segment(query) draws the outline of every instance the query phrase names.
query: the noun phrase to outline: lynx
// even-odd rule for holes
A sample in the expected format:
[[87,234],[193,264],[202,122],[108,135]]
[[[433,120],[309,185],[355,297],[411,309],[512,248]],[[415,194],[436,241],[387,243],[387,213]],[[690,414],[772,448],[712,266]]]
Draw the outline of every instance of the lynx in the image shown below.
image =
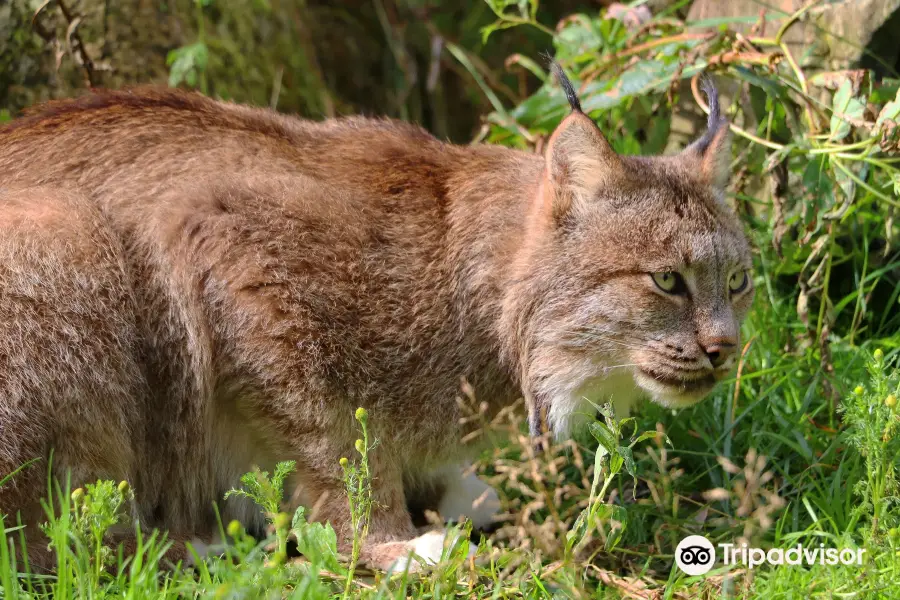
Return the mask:
[[105,91],[43,105],[0,129],[0,477],[33,458],[45,459],[0,488],[0,512],[22,517],[38,563],[45,545],[37,528],[51,450],[53,474],[62,481],[69,472],[74,486],[101,478],[128,480],[135,493],[134,517],[145,527],[162,527],[179,539],[211,540],[216,525],[213,504],[218,502],[225,522],[236,517],[253,531],[265,526],[257,508],[223,496],[253,464],[268,469],[278,460],[296,460],[290,496],[336,527],[344,549],[351,535],[339,458],[353,455],[356,406],[368,408],[371,432],[380,444],[372,456],[374,510],[363,558],[376,567],[396,565],[410,554],[439,555],[442,533],[418,537],[407,507],[428,495],[439,508],[453,505],[440,492],[486,494],[483,483],[460,480],[459,465],[469,458],[457,398],[463,377],[495,411],[525,397],[531,433],[564,436],[594,413],[594,404],[610,401],[622,412],[642,395],[671,408],[699,402],[732,369],[739,343],[739,327],[752,301],[751,254],[740,223],[725,201],[729,153],[729,128],[710,84],[708,132],[677,156],[619,156],[581,107],[571,83],[556,69],[572,109],[538,154],[487,145],[452,146],[407,123],[353,117],[313,122],[174,90]]

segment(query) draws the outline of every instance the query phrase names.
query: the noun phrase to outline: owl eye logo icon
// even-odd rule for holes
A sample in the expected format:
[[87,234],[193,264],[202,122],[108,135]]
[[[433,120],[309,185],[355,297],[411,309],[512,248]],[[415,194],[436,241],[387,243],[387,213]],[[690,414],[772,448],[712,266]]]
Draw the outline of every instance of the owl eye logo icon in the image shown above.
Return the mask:
[[685,537],[676,547],[675,556],[675,561],[678,567],[684,572],[689,575],[702,575],[711,570],[715,563],[715,550],[713,545],[709,540],[702,536],[696,535]]

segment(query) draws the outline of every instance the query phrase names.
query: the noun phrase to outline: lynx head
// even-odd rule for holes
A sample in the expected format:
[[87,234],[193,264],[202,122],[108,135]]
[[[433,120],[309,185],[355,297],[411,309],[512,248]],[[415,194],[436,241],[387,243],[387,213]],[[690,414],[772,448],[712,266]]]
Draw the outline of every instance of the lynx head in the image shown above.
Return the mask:
[[548,140],[543,177],[526,224],[525,237],[504,302],[503,321],[513,340],[514,354],[529,407],[532,433],[540,432],[543,418],[557,436],[566,436],[579,415],[594,415],[593,405],[611,400],[619,412],[642,394],[667,407],[686,407],[699,401],[730,373],[740,352],[739,327],[752,302],[751,252],[739,221],[724,201],[730,156],[729,126],[719,113],[717,93],[711,81],[704,84],[710,107],[707,132],[697,141],[676,156],[642,157],[617,155],[593,121],[583,113],[573,87],[557,65],[553,65],[573,109]]

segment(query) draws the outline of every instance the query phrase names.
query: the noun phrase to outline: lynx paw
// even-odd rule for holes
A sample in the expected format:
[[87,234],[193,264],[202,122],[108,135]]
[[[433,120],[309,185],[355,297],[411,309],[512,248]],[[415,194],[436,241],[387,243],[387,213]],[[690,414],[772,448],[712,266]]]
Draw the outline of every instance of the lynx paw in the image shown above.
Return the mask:
[[[435,565],[440,561],[445,547],[456,543],[460,532],[453,532],[453,537],[448,540],[448,530],[438,530],[428,532],[404,544],[406,551],[405,555],[396,558],[387,570],[392,573],[411,572],[419,572],[424,565]],[[476,548],[469,546],[469,557],[474,554]]]
[[197,562],[195,555],[202,561],[208,557],[220,554],[225,551],[225,547],[217,533],[210,542],[204,541],[199,538],[194,538],[189,541],[190,549],[185,544],[184,553],[185,553],[184,562],[185,566],[196,566]]

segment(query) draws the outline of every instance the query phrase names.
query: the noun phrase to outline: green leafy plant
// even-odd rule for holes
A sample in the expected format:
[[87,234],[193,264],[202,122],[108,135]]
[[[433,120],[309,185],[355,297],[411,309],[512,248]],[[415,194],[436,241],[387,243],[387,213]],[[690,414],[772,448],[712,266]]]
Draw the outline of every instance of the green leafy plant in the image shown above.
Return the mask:
[[866,479],[858,482],[853,491],[863,499],[863,504],[858,510],[862,515],[871,512],[871,532],[873,536],[886,534],[891,528],[900,525],[900,483],[897,470],[900,466],[900,410],[897,399],[900,394],[900,372],[895,368],[896,358],[887,361],[882,350],[877,349],[868,365],[870,378],[867,386],[857,386],[841,406],[847,427],[844,435],[851,446],[864,458]]
[[283,461],[276,464],[275,470],[270,479],[268,472],[255,467],[253,471],[245,474],[241,477],[242,489],[231,489],[225,495],[225,499],[235,496],[240,496],[248,498],[260,506],[268,522],[275,527],[279,556],[276,560],[284,561],[287,551],[288,530],[290,523],[290,517],[281,511],[285,482],[290,474],[294,472],[296,467],[296,461]]
[[567,535],[566,553],[569,557],[590,541],[592,531],[603,532],[604,526],[605,547],[607,551],[614,549],[621,539],[627,523],[627,512],[624,506],[605,502],[608,489],[623,469],[632,479],[633,485],[636,491],[638,475],[632,450],[638,443],[647,439],[655,438],[659,435],[657,431],[646,431],[640,434],[634,434],[629,442],[625,444],[623,431],[625,427],[636,427],[636,419],[629,417],[617,421],[610,403],[597,408],[603,420],[591,423],[589,427],[591,433],[598,443],[594,458],[594,471],[587,507],[580,513]]
[[[107,531],[126,517],[124,508],[133,495],[128,482],[122,481],[118,485],[111,481],[99,481],[93,484],[87,484],[84,489],[78,488],[71,493],[71,505],[64,505],[59,508],[67,514],[67,518],[55,519],[48,505],[50,520],[44,527],[44,531],[51,540],[50,545],[59,555],[68,552],[70,544],[75,544],[79,556],[85,556],[84,550],[88,549],[91,568],[92,583],[96,586],[101,580],[105,568],[112,563],[113,555],[111,548],[104,543]],[[63,530],[69,534],[64,536]]]
[[167,57],[167,64],[170,68],[170,72],[168,82],[171,87],[176,87],[183,82],[192,87],[197,87],[198,81],[203,88],[203,78],[209,59],[209,50],[205,43],[201,41],[172,50]]
[[323,567],[337,573],[346,571],[339,563],[336,534],[329,523],[307,522],[305,516],[305,508],[301,506],[297,508],[293,517],[290,532],[295,538],[297,542],[298,551],[314,565]]
[[370,446],[368,427],[368,412],[360,406],[355,413],[355,418],[361,427],[361,438],[356,440],[355,448],[359,456],[359,462],[351,461],[345,457],[340,459],[340,463],[343,473],[343,479],[350,509],[352,533],[353,537],[348,577],[344,591],[344,597],[348,599],[351,589],[352,579],[359,560],[360,552],[367,535],[373,506],[372,489],[372,478],[369,465],[369,452],[374,448],[374,444]]
[[204,9],[212,4],[212,0],[193,0],[198,31],[196,42],[175,49],[169,52],[165,62],[170,69],[168,85],[175,88],[183,82],[192,87],[197,87],[206,95],[209,90],[207,78],[207,71],[209,60],[209,48],[206,41]]
[[553,37],[554,32],[540,23],[537,19],[537,12],[539,8],[539,0],[486,0],[486,3],[498,18],[491,24],[481,29],[484,43],[493,32],[523,25],[530,25]]

